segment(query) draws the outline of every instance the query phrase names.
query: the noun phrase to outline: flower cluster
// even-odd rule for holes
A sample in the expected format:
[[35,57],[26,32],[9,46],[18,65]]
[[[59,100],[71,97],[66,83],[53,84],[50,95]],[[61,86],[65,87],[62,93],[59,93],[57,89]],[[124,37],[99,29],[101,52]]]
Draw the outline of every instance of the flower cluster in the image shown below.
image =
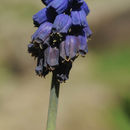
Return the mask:
[[91,37],[92,33],[88,25],[88,23],[86,17],[89,13],[90,12],[88,6],[84,0],[42,0],[42,1],[46,6],[46,8],[44,8],[37,13],[33,16],[33,21],[34,25],[38,28],[34,34],[32,35],[31,42],[28,46],[28,52],[37,59],[37,66],[35,70],[37,75],[45,77],[49,72],[56,72],[57,76],[57,80],[61,83],[66,81],[69,77],[69,73],[72,67],[72,64],[76,58],[80,55],[84,57],[88,51],[87,40]]

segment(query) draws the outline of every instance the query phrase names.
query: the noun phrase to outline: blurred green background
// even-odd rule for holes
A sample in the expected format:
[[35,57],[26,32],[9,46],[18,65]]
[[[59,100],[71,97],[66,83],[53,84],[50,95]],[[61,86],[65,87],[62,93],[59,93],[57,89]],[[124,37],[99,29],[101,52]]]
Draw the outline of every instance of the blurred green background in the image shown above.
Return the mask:
[[[93,32],[93,37],[89,44],[89,52],[86,58],[79,58],[74,64],[71,72],[69,81],[65,84],[61,85],[60,97],[57,121],[57,130],[130,130],[130,0],[87,0],[88,4],[91,10],[88,20]],[[23,1],[15,0],[0,0],[0,77],[0,130],[45,130],[46,125],[49,97],[50,84],[51,80],[51,74],[45,79],[37,77],[34,71],[36,63],[27,52],[27,45],[30,41],[30,37],[35,30],[32,23],[32,15],[42,8],[43,6],[40,0],[21,0]]]

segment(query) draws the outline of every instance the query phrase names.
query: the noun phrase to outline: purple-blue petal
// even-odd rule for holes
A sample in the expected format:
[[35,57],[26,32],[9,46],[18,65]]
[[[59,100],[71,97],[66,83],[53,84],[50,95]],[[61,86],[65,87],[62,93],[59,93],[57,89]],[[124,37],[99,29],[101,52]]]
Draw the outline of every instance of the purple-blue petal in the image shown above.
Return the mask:
[[43,23],[47,21],[48,19],[47,14],[47,10],[48,9],[44,8],[41,10],[33,16],[33,19],[34,25],[38,27],[39,26]]
[[87,26],[86,14],[84,10],[77,10],[79,11],[74,10],[71,12],[72,24],[75,26],[80,26],[84,27]]
[[90,11],[88,6],[86,2],[83,2],[83,3],[80,8],[84,10],[86,14],[86,17],[88,15]]
[[86,37],[89,38],[92,36],[92,32],[89,26],[87,26],[82,30],[86,33]]
[[78,40],[76,36],[67,36],[66,39],[65,44],[65,48],[66,56],[70,58],[71,59],[75,57],[76,57],[76,55],[78,52],[79,47]]
[[60,45],[60,57],[63,57],[61,58],[66,59],[65,44],[65,41],[63,41]]
[[56,47],[52,48],[53,47],[49,47],[44,51],[48,51],[44,53],[47,53],[46,58],[47,65],[49,65],[51,67],[57,66],[59,63],[59,51]]
[[52,10],[52,14],[53,16],[53,11],[54,11],[58,14],[60,14],[66,11],[68,7],[69,1],[67,0],[54,0],[51,2],[50,3],[47,7],[47,8]]
[[70,16],[63,14],[61,14],[57,16],[54,22],[53,27],[53,31],[56,32],[63,33],[67,33],[72,24],[72,21]]
[[49,36],[51,32],[52,28],[52,24],[48,22],[46,22],[42,24],[38,29],[32,36],[32,41],[34,41],[38,43],[41,43],[45,41]]
[[88,51],[87,39],[85,35],[80,35],[78,36],[79,42],[79,51],[82,56],[84,56]]

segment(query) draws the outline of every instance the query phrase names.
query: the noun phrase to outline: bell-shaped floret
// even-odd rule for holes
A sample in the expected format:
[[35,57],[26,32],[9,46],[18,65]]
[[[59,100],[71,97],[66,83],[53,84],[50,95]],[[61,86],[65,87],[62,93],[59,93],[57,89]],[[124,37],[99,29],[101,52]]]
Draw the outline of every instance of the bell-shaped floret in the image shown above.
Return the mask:
[[78,40],[76,36],[68,36],[66,37],[65,46],[65,51],[67,59],[70,58],[68,59],[72,59],[76,57],[78,52],[78,47],[79,45]]
[[44,66],[48,66],[50,70],[51,68],[51,70],[55,69],[55,67],[59,65],[59,51],[56,47],[52,48],[51,46],[47,48],[44,53],[45,61],[44,62]]
[[64,63],[60,63],[60,64],[56,70],[57,72],[57,79],[60,83],[64,82],[69,79],[69,74],[72,67],[72,63],[70,60],[69,62],[65,61]]
[[86,2],[83,2],[83,3],[80,8],[84,10],[86,14],[86,17],[88,15],[90,11],[88,6]]
[[67,61],[71,61],[69,60],[73,61],[77,56],[79,48],[79,44],[78,39],[76,36],[67,36],[65,41],[63,41],[60,45],[60,57],[65,60]]
[[52,29],[54,33],[67,33],[70,28],[72,24],[72,21],[70,16],[63,14],[61,14],[57,16],[55,20],[53,25],[53,29]]
[[44,59],[42,58],[38,58],[37,64],[37,68],[36,66],[35,71],[37,75],[42,76],[43,71],[43,67]]
[[52,28],[52,24],[48,22],[46,22],[42,24],[38,29],[32,36],[32,42],[35,43],[42,43],[44,46],[44,42],[47,43],[45,41],[47,40],[51,32]]
[[85,33],[83,34],[78,36],[79,44],[79,53],[82,54],[80,55],[84,57],[86,54],[87,52],[88,54],[88,50],[87,39]]
[[57,12],[55,13],[60,14],[66,11],[68,7],[69,1],[67,0],[54,0],[51,2],[50,3],[47,7],[49,10],[52,10],[52,16],[53,14],[53,13]]
[[72,10],[71,13],[72,23],[74,26],[78,26],[85,27],[87,26],[86,14],[84,10],[82,9],[80,10]]
[[28,46],[28,51],[32,56],[37,57],[38,57],[41,52],[39,45],[35,45],[32,43],[31,42]]
[[43,58],[39,57],[38,56],[37,63],[37,67],[35,69],[36,74],[40,76],[44,76],[44,77],[49,73],[49,69],[46,67],[44,67],[44,58],[42,57]]
[[48,20],[47,11],[47,10],[48,9],[44,8],[41,10],[33,16],[33,22],[36,27],[39,27],[40,25]]

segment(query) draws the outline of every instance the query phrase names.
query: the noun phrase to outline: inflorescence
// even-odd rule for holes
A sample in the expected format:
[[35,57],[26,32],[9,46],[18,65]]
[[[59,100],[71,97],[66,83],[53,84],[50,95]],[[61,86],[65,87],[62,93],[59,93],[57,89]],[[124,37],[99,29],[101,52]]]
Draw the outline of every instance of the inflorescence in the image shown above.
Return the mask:
[[61,83],[66,81],[69,77],[69,73],[72,67],[72,64],[76,58],[80,55],[84,57],[87,53],[88,51],[88,47],[87,42],[91,36],[92,32],[89,27],[88,24],[86,17],[89,13],[90,11],[88,7],[88,6],[84,0],[42,0],[42,1],[46,6],[46,8],[44,8],[37,13],[33,16],[33,22],[36,28],[37,27],[38,27],[37,31],[32,35],[31,41],[29,45],[28,46],[28,51],[37,61],[37,66],[35,70],[36,74],[42,77],[44,77],[50,72],[56,72],[57,80]]

